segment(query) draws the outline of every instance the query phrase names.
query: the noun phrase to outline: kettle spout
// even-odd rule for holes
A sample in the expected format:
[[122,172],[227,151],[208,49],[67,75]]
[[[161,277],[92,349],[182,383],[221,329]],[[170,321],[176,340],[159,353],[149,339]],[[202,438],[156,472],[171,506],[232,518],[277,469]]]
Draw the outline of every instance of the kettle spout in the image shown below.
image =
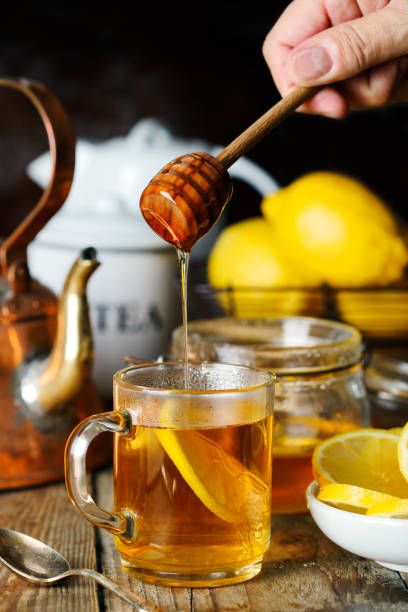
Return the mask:
[[28,368],[21,380],[20,397],[26,411],[35,420],[46,416],[60,413],[78,394],[84,381],[90,376],[93,362],[93,342],[86,291],[87,281],[96,269],[100,265],[96,258],[96,250],[92,247],[83,250],[73,265],[66,279],[59,302],[56,337],[52,351],[46,361]]

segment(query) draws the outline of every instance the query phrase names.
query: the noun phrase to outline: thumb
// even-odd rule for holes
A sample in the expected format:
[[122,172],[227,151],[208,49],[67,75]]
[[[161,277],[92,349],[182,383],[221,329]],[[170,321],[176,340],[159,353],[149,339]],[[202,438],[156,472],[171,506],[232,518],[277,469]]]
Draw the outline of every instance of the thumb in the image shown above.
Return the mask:
[[290,52],[288,60],[288,70],[291,80],[296,84],[305,86],[331,83],[352,77],[371,67],[399,57],[408,53],[408,9],[402,5],[399,9],[390,6],[357,19],[343,23],[323,31],[305,41]]

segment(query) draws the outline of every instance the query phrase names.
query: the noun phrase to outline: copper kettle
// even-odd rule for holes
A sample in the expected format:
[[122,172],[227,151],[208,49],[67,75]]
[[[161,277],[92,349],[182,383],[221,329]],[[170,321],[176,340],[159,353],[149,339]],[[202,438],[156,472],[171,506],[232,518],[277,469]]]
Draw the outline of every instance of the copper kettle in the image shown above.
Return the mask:
[[[91,247],[82,251],[68,275],[59,302],[52,292],[31,277],[27,263],[27,246],[52,216],[63,204],[70,190],[74,174],[75,141],[71,124],[61,104],[53,94],[40,83],[23,79],[0,78],[0,86],[14,89],[27,97],[38,111],[46,130],[51,154],[52,168],[49,183],[37,205],[8,238],[0,244],[0,449],[0,489],[26,486],[63,478],[63,453],[66,440],[74,425],[82,418],[103,409],[90,377],[93,359],[93,346],[86,294],[87,281],[98,266],[95,249]],[[105,445],[95,447],[91,462],[91,468],[103,463],[109,452]]]

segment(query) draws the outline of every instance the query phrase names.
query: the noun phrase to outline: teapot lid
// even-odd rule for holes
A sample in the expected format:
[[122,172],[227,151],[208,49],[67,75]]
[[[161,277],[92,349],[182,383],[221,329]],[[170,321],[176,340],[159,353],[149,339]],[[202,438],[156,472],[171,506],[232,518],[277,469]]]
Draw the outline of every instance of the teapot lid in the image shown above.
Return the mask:
[[[76,149],[76,166],[73,184],[64,206],[38,235],[38,241],[53,246],[63,245],[79,248],[92,244],[100,249],[125,250],[166,249],[172,248],[152,231],[143,218],[139,209],[139,201],[142,191],[158,170],[170,161],[189,151],[203,151],[217,156],[221,148],[202,140],[183,139],[175,136],[156,119],[146,118],[139,121],[126,135],[95,143],[78,139]],[[241,158],[228,169],[231,176],[245,181],[262,195],[274,192],[278,186],[273,178],[261,168],[246,158]],[[49,167],[49,154],[43,154],[28,165],[27,172],[30,177],[44,188],[48,181]]]
[[126,205],[115,196],[101,194],[98,198],[94,199],[91,206],[85,208],[81,211],[62,210],[54,216],[37,236],[37,240],[48,245],[65,246],[78,249],[83,248],[84,244],[91,244],[98,249],[131,250],[160,249],[167,249],[171,248],[151,230],[143,218],[136,202],[134,214],[130,213]]
[[[208,150],[209,145],[203,141],[184,140],[174,137],[169,130],[154,119],[145,119],[138,122],[126,136],[113,138],[97,143],[79,140],[76,149],[76,169],[72,188],[64,206],[38,235],[38,241],[47,244],[79,248],[92,243],[96,248],[122,250],[167,249],[172,248],[154,233],[143,218],[139,208],[139,198],[150,179],[170,160],[189,150]],[[47,184],[49,169],[49,154],[44,154],[29,164],[27,170],[29,177],[42,186]]]

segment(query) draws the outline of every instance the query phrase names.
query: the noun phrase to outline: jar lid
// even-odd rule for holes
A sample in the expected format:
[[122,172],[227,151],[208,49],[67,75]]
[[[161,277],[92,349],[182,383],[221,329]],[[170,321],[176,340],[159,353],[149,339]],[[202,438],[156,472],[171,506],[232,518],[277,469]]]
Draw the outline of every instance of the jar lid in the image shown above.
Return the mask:
[[365,375],[365,379],[368,390],[382,399],[397,399],[400,401],[408,403],[408,354],[407,350],[401,349],[379,349],[374,351],[369,366],[366,371]]
[[[214,361],[244,365],[271,370],[281,375],[292,375],[320,373],[350,367],[361,360],[362,352],[361,334],[352,326],[327,320],[307,317],[288,317],[279,318],[255,319],[219,318],[191,322],[188,326],[189,356],[191,360]],[[183,354],[183,331],[180,326],[173,333],[171,347],[171,358],[181,358]]]

